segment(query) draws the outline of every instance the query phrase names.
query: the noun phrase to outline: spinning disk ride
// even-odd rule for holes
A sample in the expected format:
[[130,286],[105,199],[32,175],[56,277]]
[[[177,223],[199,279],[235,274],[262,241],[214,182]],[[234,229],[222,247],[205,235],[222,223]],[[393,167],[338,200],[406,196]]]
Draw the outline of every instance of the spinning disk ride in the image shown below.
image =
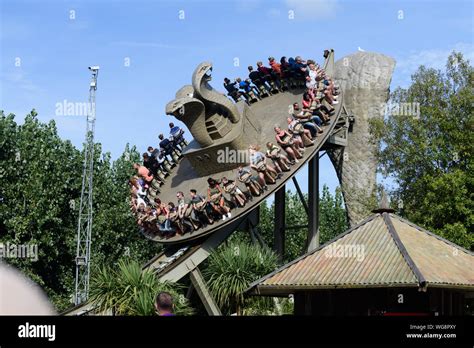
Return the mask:
[[[192,85],[183,86],[176,94],[176,99],[167,104],[165,112],[186,124],[193,138],[183,151],[183,157],[160,188],[159,199],[163,202],[176,202],[176,192],[181,191],[187,196],[191,189],[195,189],[197,193],[205,196],[208,188],[207,179],[211,177],[217,179],[224,177],[237,181],[237,166],[248,166],[248,159],[244,155],[248,150],[249,145],[257,145],[264,151],[266,142],[275,142],[274,125],[280,125],[282,129],[286,129],[289,110],[293,103],[301,101],[305,88],[300,87],[278,92],[249,105],[245,101],[233,102],[210,86],[212,68],[212,64],[206,62],[201,64],[195,69],[192,79]],[[303,157],[277,180],[275,184],[268,184],[268,190],[248,201],[245,206],[232,209],[232,218],[216,221],[212,224],[192,232],[166,238],[146,230],[142,231],[146,238],[162,244],[181,244],[200,239],[220,230],[234,226],[255,209],[269,196],[279,190],[289,180],[309,161],[315,156],[327,141],[338,122],[343,106],[343,92],[341,92],[338,103],[328,125],[322,127],[324,132],[314,140],[314,145],[306,147]],[[332,49],[327,56],[323,67],[330,78],[334,70],[334,53]],[[240,190],[246,191],[245,184],[238,183]]]
[[[289,115],[289,107],[295,102],[301,101],[305,88],[295,88],[270,95],[248,106],[243,100],[235,103],[210,86],[212,63],[201,63],[194,72],[191,85],[184,86],[176,94],[176,99],[166,105],[166,113],[185,123],[193,138],[183,151],[183,157],[174,168],[161,187],[158,196],[162,202],[176,202],[176,192],[181,191],[187,196],[190,190],[194,189],[200,194],[205,195],[208,187],[207,180],[210,176],[218,180],[224,177],[235,180],[238,165],[246,166],[249,164],[229,161],[222,163],[217,159],[220,153],[232,150],[247,152],[249,145],[257,145],[264,149],[267,142],[275,142],[274,126],[278,124],[284,129],[288,128],[286,120]],[[144,229],[144,236],[153,241],[164,245],[164,249],[144,265],[142,269],[152,269],[160,281],[177,282],[188,274],[209,315],[219,315],[220,311],[211,296],[199,269],[199,265],[223,242],[235,231],[239,229],[249,230],[252,239],[260,239],[254,228],[259,224],[258,207],[270,195],[275,194],[275,241],[277,252],[281,256],[284,250],[284,210],[285,184],[292,179],[303,202],[309,220],[307,248],[313,248],[317,246],[318,214],[319,151],[340,148],[346,146],[347,133],[351,119],[344,106],[344,92],[341,88],[335,111],[328,124],[322,127],[324,131],[314,141],[314,145],[306,147],[303,157],[277,180],[275,184],[268,184],[268,190],[246,202],[245,206],[232,209],[232,217],[215,222],[190,233],[164,238]],[[303,200],[303,195],[294,175],[306,164],[308,164],[308,201]],[[65,315],[86,315],[95,311],[95,307],[89,302],[68,310]],[[334,51],[330,50],[325,60],[323,68],[329,77],[334,78]],[[244,184],[239,183],[239,188],[245,192]]]

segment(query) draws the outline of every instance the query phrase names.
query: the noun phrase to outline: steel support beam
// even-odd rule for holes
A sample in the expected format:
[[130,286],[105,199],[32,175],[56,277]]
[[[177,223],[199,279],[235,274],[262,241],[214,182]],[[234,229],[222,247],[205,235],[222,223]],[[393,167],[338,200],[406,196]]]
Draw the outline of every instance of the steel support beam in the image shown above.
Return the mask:
[[258,227],[254,227],[253,230],[253,232],[259,242],[261,247],[265,248],[269,248],[268,247],[264,240],[258,231]]
[[206,309],[207,313],[212,316],[218,315],[222,315],[220,310],[213,298],[207,287],[204,278],[197,267],[190,272],[190,278],[194,287]]
[[192,281],[191,284],[190,284],[186,294],[186,297],[188,300],[191,299],[192,294],[193,294],[195,289],[194,288]]
[[249,233],[253,244],[255,244],[258,242],[256,237],[255,230],[256,226],[258,226],[259,222],[260,210],[259,212],[259,207],[258,205],[255,209],[250,212],[246,219],[245,225],[248,230]]
[[251,239],[253,245],[256,245],[257,244],[257,240],[254,232],[254,227],[250,225],[249,228],[249,232]]
[[285,229],[286,231],[302,229],[305,228],[303,229],[308,229],[308,225],[295,225],[293,226],[286,226]]
[[319,245],[319,156],[315,156],[308,162],[308,204],[309,208],[308,223],[307,248],[306,247],[308,253],[316,249]]
[[308,205],[305,199],[298,182],[295,175],[294,177],[293,175],[292,179],[298,195],[302,203],[307,214],[308,216],[309,214],[309,210]]
[[280,262],[284,259],[285,242],[285,184],[279,190],[275,192],[274,215],[274,250],[278,256]]

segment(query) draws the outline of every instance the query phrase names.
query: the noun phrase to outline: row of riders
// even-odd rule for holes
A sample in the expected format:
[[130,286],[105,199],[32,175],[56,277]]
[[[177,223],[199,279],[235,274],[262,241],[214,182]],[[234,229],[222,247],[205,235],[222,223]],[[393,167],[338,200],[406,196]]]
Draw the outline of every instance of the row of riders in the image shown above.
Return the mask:
[[286,119],[287,128],[275,125],[275,141],[266,143],[263,151],[259,145],[249,145],[249,162],[247,166],[242,165],[236,169],[234,178],[223,177],[218,179],[208,178],[208,187],[205,196],[192,189],[186,194],[180,191],[176,193],[176,202],[162,202],[159,196],[161,186],[182,157],[182,152],[187,143],[183,136],[184,131],[170,122],[170,134],[167,139],[160,133],[159,148],[148,146],[148,153],[143,153],[143,164],[134,163],[136,174],[129,181],[131,196],[131,208],[142,230],[166,238],[193,232],[217,221],[231,218],[231,210],[244,206],[250,200],[261,195],[268,189],[267,185],[275,184],[285,173],[302,158],[306,147],[312,146],[317,135],[323,132],[323,126],[328,123],[335,111],[334,107],[338,102],[339,89],[320,66],[310,59],[306,61],[299,56],[287,60],[283,56],[278,64],[273,57],[268,58],[270,67],[264,66],[262,62],[257,62],[257,71],[249,66],[249,79],[244,81],[237,79],[233,82],[226,78],[224,85],[230,97],[236,102],[243,98],[249,103],[269,95],[292,88],[305,88],[301,104],[297,102],[290,106],[289,115]]

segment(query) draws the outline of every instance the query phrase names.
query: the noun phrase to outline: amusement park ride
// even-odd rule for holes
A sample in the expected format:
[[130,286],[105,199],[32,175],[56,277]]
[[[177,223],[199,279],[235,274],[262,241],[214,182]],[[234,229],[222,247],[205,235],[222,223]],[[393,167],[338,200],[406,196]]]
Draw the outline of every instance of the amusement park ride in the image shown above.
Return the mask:
[[[166,113],[177,118],[187,126],[193,138],[183,151],[183,157],[160,188],[159,198],[164,202],[175,201],[177,191],[188,193],[190,189],[195,189],[199,194],[207,191],[207,178],[236,178],[236,168],[242,163],[219,163],[217,155],[225,150],[246,151],[250,144],[264,147],[266,143],[275,141],[274,125],[279,124],[285,127],[290,105],[301,100],[304,88],[290,89],[276,93],[249,105],[243,101],[234,102],[215,90],[210,86],[212,63],[201,63],[194,72],[191,85],[184,86],[176,94],[176,99],[167,104]],[[292,180],[308,216],[307,237],[307,250],[311,251],[319,246],[319,223],[318,219],[319,191],[319,158],[327,152],[346,146],[348,133],[353,119],[348,113],[344,104],[344,91],[341,87],[338,103],[328,125],[323,127],[324,132],[315,139],[313,146],[306,147],[303,157],[273,185],[268,185],[268,190],[248,201],[244,207],[238,207],[232,210],[232,217],[225,220],[221,220],[193,232],[166,238],[144,231],[145,238],[164,245],[164,250],[142,267],[154,271],[160,280],[176,282],[189,274],[194,287],[210,315],[220,315],[219,309],[214,302],[199,271],[199,265],[210,255],[211,251],[221,244],[236,230],[248,230],[254,242],[262,243],[262,239],[258,232],[259,214],[258,207],[269,195],[275,194],[274,251],[282,258],[285,248],[285,230],[292,227],[285,226],[285,186],[288,181]],[[295,175],[306,164],[308,164],[308,200],[305,199]],[[94,307],[86,302],[76,301],[76,307],[66,313],[68,315],[82,315],[94,312]],[[333,77],[335,69],[333,49],[325,54],[324,68],[328,76]]]

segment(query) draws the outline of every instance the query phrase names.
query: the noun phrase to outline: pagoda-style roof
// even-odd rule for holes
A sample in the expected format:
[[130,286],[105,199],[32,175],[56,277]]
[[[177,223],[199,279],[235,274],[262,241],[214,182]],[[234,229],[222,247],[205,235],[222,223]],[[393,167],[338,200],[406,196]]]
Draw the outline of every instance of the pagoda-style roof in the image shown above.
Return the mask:
[[266,295],[283,295],[301,291],[324,289],[352,288],[399,287],[418,287],[424,290],[428,287],[457,288],[474,290],[474,257],[473,253],[394,214],[381,209],[379,213],[374,214],[354,227],[313,251],[304,255],[251,284],[248,293]]

